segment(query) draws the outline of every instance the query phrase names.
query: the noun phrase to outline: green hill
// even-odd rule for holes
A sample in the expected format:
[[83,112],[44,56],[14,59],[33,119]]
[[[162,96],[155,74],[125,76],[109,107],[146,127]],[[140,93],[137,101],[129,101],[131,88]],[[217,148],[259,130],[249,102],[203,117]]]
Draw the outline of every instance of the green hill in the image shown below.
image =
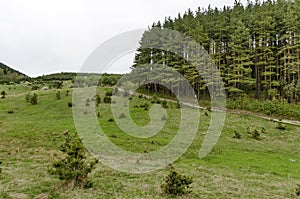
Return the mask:
[[8,66],[2,63],[0,63],[0,84],[12,82],[18,82],[25,79],[29,78],[28,76]]

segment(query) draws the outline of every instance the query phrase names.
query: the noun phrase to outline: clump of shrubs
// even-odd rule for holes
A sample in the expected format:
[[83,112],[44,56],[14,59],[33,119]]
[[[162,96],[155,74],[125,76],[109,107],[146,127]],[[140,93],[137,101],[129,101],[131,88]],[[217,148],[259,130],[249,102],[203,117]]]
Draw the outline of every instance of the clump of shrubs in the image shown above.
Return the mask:
[[266,131],[264,127],[263,127],[260,132],[258,131],[259,130],[255,129],[252,131],[251,130],[248,126],[246,131],[249,136],[254,139],[258,140],[260,137],[260,133],[261,132],[262,133],[266,133]]
[[26,102],[30,102],[32,105],[36,105],[38,102],[38,96],[35,92],[32,96],[30,93],[26,93],[28,94],[25,94],[25,98]]
[[62,99],[61,98],[61,92],[59,90],[56,94],[57,101],[58,100]]
[[5,91],[1,91],[1,96],[2,94],[1,98],[4,99],[7,94]]
[[13,114],[15,112],[12,110],[7,111],[8,114]]
[[107,90],[105,94],[105,96],[110,96],[110,98],[113,94],[113,91],[111,90]]
[[241,134],[236,131],[234,131],[234,135],[233,138],[237,139],[241,139]]
[[192,177],[190,177],[180,174],[172,167],[170,168],[169,169],[169,173],[166,177],[164,181],[161,185],[161,190],[162,188],[163,193],[170,195],[181,195],[192,192],[191,191],[190,186],[193,182],[194,181]]
[[68,102],[68,107],[70,108],[74,106],[75,105],[71,102]]
[[112,100],[110,96],[105,96],[103,100],[105,104],[106,103],[111,103]]
[[258,130],[255,129],[252,133],[251,136],[253,139],[257,139],[258,140],[260,136],[260,132],[259,134]]
[[276,127],[276,129],[281,130],[286,130],[286,126],[284,125],[280,122],[279,122]]
[[30,102],[31,95],[29,94],[31,93],[27,93],[26,92],[25,97],[26,102]]
[[146,102],[138,107],[143,108],[145,109],[143,110],[148,110],[149,108],[149,104]]
[[94,158],[89,157],[88,153],[81,142],[78,136],[72,135],[67,131],[63,132],[64,139],[64,143],[59,146],[59,149],[63,154],[62,158],[54,162],[48,171],[52,175],[56,175],[59,179],[64,181],[66,185],[70,186],[72,188],[77,187],[88,188],[92,187],[92,182],[88,179],[88,175],[95,167],[98,162],[98,160]]
[[297,184],[296,188],[295,189],[295,194],[296,196],[300,196],[300,184]]
[[36,105],[38,102],[38,97],[36,93],[34,93],[30,98],[30,102],[32,105]]
[[114,118],[112,117],[108,119],[108,122],[114,122]]
[[101,102],[101,97],[97,94],[95,97],[95,102],[97,107]]
[[162,103],[161,103],[163,108],[166,109],[168,108],[168,104],[166,100],[163,100]]

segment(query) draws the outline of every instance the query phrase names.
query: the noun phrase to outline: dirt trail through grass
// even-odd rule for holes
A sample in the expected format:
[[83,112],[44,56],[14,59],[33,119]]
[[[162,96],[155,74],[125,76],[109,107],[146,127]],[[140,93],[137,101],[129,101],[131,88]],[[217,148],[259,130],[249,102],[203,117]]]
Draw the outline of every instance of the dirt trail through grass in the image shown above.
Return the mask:
[[[261,118],[263,119],[286,124],[297,125],[295,126],[300,126],[300,121],[287,119],[283,119],[281,120],[277,118],[268,116],[262,114],[256,113],[249,111],[242,110],[226,109],[225,111],[231,113],[235,114],[246,115]],[[183,103],[184,105],[204,110],[208,108],[206,107],[200,106],[198,105],[196,106],[191,103]],[[148,98],[152,98],[153,96],[148,95],[140,93],[132,92],[129,93],[137,96],[140,95],[142,95]],[[177,103],[177,101],[171,99],[163,98],[159,97],[161,98],[158,99],[163,100],[170,102]],[[213,110],[211,111],[224,111],[224,110],[211,109]]]

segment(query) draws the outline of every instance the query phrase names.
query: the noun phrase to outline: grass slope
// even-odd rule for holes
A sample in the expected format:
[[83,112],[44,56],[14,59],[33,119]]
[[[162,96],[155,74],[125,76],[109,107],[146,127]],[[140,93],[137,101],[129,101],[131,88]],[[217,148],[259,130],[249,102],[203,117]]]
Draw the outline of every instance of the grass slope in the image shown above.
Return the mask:
[[[47,169],[59,153],[57,146],[62,141],[60,135],[66,129],[74,133],[75,129],[71,109],[67,104],[71,100],[71,95],[65,97],[65,89],[61,89],[62,97],[61,101],[56,99],[56,90],[36,91],[39,97],[38,105],[32,105],[25,101],[25,93],[29,91],[27,87],[17,85],[10,89],[6,86],[1,86],[0,90],[6,90],[8,94],[5,99],[0,99],[0,159],[3,163],[1,167],[3,171],[0,177],[0,199],[11,198],[15,199],[34,198],[168,198],[160,191],[160,185],[168,171],[162,170],[147,174],[137,175],[124,173],[110,169],[99,163],[93,174],[94,188],[85,190],[79,189],[72,190],[64,189],[61,182],[48,174]],[[195,181],[193,185],[193,192],[182,198],[295,198],[294,191],[296,184],[300,182],[300,140],[299,136],[300,128],[295,126],[287,125],[287,130],[283,131],[276,129],[277,123],[253,117],[228,113],[222,134],[215,148],[205,159],[198,159],[198,153],[209,124],[210,118],[201,113],[200,126],[195,140],[188,150],[174,165],[180,172],[193,177]],[[101,103],[97,109],[100,113],[99,123],[111,141],[124,149],[135,152],[148,152],[156,150],[170,142],[178,130],[180,114],[175,104],[168,104],[172,107],[167,110],[168,119],[166,124],[160,133],[148,139],[137,139],[122,132],[114,122],[107,122],[112,116],[109,104]],[[145,103],[151,104],[148,100],[135,97],[129,103],[132,118],[140,125],[144,125],[150,122],[148,112],[139,106]],[[261,135],[258,141],[247,135],[246,131],[247,127],[260,130],[263,126],[267,132]],[[241,133],[241,139],[233,139],[234,131]],[[103,100],[105,88],[100,88],[99,92]],[[14,114],[7,114],[12,110]]]

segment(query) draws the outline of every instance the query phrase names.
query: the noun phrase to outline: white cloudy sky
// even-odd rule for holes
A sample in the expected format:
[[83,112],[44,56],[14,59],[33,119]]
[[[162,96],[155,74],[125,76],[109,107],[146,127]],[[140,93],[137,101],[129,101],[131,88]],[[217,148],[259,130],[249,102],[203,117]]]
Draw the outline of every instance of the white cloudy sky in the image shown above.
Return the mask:
[[[91,52],[103,42],[115,35],[128,31],[140,28],[146,28],[154,22],[163,19],[167,16],[175,17],[179,12],[183,13],[189,8],[196,11],[198,7],[207,7],[209,3],[213,7],[223,7],[223,5],[233,5],[234,0],[213,0],[209,1],[199,0],[0,0],[0,62],[4,63],[30,76],[34,76],[58,72],[79,71],[83,63]],[[131,54],[118,61],[108,72],[124,72],[128,71],[132,58]]]

